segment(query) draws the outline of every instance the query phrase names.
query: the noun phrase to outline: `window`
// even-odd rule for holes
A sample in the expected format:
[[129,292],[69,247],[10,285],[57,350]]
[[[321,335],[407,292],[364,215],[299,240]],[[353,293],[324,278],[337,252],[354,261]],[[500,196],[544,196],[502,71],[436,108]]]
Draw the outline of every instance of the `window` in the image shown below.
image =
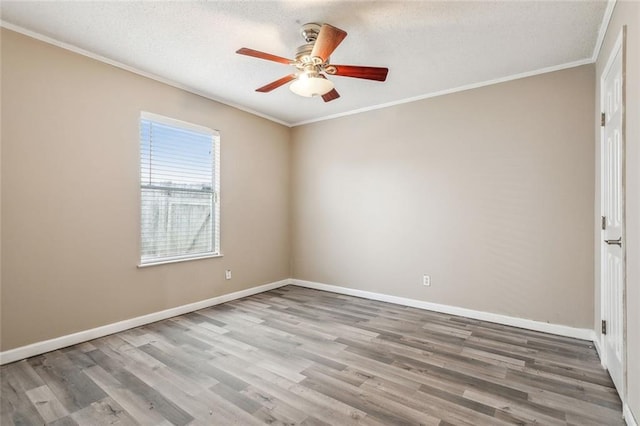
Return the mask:
[[140,266],[144,265],[215,256],[219,254],[219,135],[214,130],[145,112],[142,112],[140,120],[140,177],[141,199],[141,247]]

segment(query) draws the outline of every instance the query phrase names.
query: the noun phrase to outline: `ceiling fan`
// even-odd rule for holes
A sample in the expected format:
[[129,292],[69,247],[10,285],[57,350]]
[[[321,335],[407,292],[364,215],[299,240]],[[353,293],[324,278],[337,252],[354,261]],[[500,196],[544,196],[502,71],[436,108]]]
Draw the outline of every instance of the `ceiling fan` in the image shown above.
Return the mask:
[[266,93],[293,81],[289,88],[296,94],[307,97],[321,96],[326,103],[340,97],[333,84],[324,74],[381,81],[385,81],[388,73],[388,68],[348,65],[334,65],[329,62],[330,56],[348,34],[344,31],[328,24],[309,23],[302,26],[301,34],[307,43],[297,48],[294,60],[247,48],[240,48],[236,53],[294,66],[297,72],[288,75],[259,88],[255,91]]

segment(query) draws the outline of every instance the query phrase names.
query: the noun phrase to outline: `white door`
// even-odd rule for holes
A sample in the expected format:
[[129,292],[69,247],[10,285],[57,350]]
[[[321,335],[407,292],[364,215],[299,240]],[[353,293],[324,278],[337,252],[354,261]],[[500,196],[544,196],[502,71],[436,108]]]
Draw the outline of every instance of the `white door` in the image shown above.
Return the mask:
[[602,273],[602,309],[603,331],[606,327],[606,332],[602,337],[603,349],[603,360],[620,394],[623,394],[625,328],[624,322],[625,278],[625,256],[623,236],[624,228],[624,192],[623,188],[624,164],[623,116],[624,112],[623,98],[622,43],[619,48],[612,53],[612,58],[603,72],[601,88],[602,110],[604,112],[601,143],[602,203],[601,261]]

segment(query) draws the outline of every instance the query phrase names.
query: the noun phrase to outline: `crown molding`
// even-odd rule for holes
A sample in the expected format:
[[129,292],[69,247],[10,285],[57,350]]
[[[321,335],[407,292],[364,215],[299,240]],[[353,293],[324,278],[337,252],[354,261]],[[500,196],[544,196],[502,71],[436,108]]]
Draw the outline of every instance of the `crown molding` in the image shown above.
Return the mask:
[[217,98],[201,91],[185,85],[91,52],[74,45],[57,40],[50,37],[4,21],[0,19],[0,26],[47,43],[142,76],[188,92],[274,122],[290,128],[334,119],[418,101],[474,89],[538,75],[576,67],[595,62],[602,46],[604,38],[616,4],[616,0],[609,0],[599,29],[596,43],[592,56],[581,60],[502,77],[485,81],[473,83],[452,88],[371,106],[298,122],[288,122],[223,99]]
[[474,83],[440,91],[434,92],[390,102],[327,116],[315,119],[301,121],[291,124],[291,127],[299,126],[338,118],[391,107],[403,104],[465,91],[506,82],[548,73],[594,63],[593,58],[588,58],[576,61],[512,75],[490,80]]
[[617,0],[609,0],[600,26],[598,31],[598,35],[596,43],[592,56],[592,61],[596,62],[603,44],[612,16]]
[[2,20],[0,20],[0,26],[7,29],[72,52],[113,66],[153,80],[208,99],[216,102],[242,111],[288,127],[292,127],[290,123],[284,121],[223,99],[217,98],[207,93],[177,82],[120,62],[86,50],[72,44],[60,41],[42,34]]

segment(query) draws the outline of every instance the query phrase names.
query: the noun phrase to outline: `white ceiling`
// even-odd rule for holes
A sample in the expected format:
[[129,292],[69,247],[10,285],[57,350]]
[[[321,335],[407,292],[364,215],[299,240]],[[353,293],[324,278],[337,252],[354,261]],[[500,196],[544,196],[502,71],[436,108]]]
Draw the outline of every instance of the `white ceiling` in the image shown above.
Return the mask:
[[[428,1],[241,1],[176,2],[104,1],[85,2],[75,1],[20,2],[2,0],[0,8],[3,25],[69,47],[74,47],[216,100],[251,111],[288,125],[294,125],[391,103],[396,103],[515,76],[592,62],[600,39],[599,30],[610,11],[606,1],[515,1],[488,2]],[[256,88],[293,72],[290,66],[234,54],[239,47],[247,47],[289,58],[295,57],[295,48],[305,42],[299,34],[300,25],[308,22],[329,23],[346,31],[348,36],[332,55],[331,62],[336,64],[382,66],[391,69],[385,83],[344,77],[330,76],[342,97],[327,104],[319,98],[303,98],[294,94],[284,86],[268,94],[254,92]]]

